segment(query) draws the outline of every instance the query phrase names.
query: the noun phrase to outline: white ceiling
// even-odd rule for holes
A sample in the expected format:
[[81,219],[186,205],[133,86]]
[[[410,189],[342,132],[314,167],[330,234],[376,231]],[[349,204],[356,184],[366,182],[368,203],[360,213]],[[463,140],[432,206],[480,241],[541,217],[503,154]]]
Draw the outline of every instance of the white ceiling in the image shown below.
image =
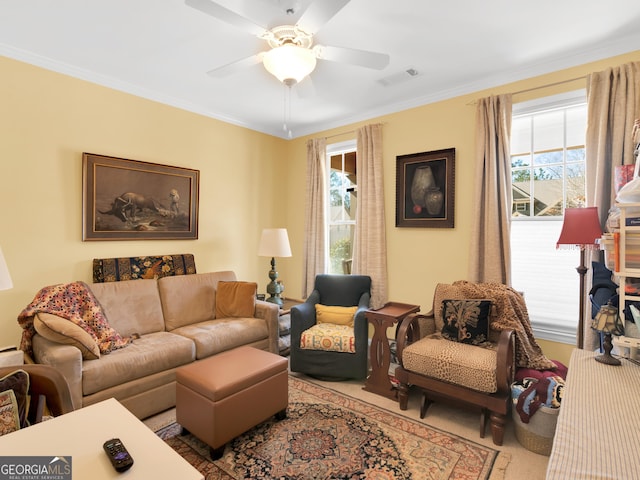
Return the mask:
[[[383,71],[321,60],[312,75],[291,90],[289,127],[295,137],[355,122],[631,51],[640,50],[640,2],[636,0],[541,0],[524,2],[511,0],[440,0],[352,0],[317,32],[315,43],[390,54],[390,63]],[[258,63],[226,78],[213,78],[205,72],[267,49],[265,41],[186,5],[182,0],[0,0],[0,54],[133,94],[287,139],[284,125],[286,89]],[[217,3],[269,28],[298,18],[311,0],[217,0]],[[284,8],[292,4],[296,9],[296,15],[287,18]],[[418,77],[402,75],[409,67],[419,71]],[[387,78],[394,79],[387,87],[379,81]]]

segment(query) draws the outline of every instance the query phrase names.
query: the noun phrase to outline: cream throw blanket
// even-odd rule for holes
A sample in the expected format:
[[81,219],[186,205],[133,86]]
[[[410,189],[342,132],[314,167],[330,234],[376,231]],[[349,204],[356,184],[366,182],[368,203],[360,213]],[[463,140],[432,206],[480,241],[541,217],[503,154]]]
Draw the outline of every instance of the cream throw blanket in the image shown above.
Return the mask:
[[555,370],[556,365],[545,356],[534,337],[525,301],[522,295],[512,288],[500,283],[474,283],[462,280],[453,283],[454,287],[458,288],[465,298],[476,298],[491,299],[496,307],[496,315],[491,320],[491,329],[498,331],[510,329],[515,330],[516,356],[516,366],[540,370]]

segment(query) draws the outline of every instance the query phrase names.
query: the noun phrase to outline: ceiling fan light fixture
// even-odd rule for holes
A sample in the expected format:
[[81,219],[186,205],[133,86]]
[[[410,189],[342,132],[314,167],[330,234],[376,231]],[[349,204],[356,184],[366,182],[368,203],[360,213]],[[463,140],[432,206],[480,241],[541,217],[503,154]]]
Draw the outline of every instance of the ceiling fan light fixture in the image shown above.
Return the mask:
[[266,70],[273,75],[280,81],[286,84],[294,84],[301,81],[315,69],[316,63],[316,57],[315,52],[308,48],[301,47],[294,44],[284,44],[265,53],[263,59],[263,63]]

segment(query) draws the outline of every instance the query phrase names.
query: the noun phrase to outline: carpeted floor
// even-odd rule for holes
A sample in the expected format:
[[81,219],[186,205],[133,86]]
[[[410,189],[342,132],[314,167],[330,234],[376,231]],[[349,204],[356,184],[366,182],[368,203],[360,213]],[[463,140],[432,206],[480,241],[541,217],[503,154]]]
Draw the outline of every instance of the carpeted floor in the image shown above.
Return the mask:
[[180,436],[180,426],[174,423],[158,430],[162,422],[172,422],[171,413],[157,419],[155,425],[148,423],[174,449],[205,475],[206,479],[278,478],[307,479],[437,479],[494,480],[502,478],[510,456],[500,452],[498,447],[484,445],[434,427],[427,426],[422,420],[411,418],[305,379],[290,376],[288,418],[282,421],[269,420],[229,443],[222,458],[214,463],[209,459],[209,447],[191,435]]

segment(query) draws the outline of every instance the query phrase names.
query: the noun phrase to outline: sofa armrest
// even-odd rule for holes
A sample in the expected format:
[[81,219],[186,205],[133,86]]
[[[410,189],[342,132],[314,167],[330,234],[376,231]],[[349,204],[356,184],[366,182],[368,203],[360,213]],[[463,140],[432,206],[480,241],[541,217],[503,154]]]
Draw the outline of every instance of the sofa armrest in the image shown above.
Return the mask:
[[78,409],[83,406],[82,381],[82,355],[79,349],[74,346],[55,343],[37,334],[32,338],[32,343],[34,355],[33,358],[36,363],[50,365],[56,368],[64,377],[68,384],[74,409]]
[[267,324],[269,339],[269,351],[272,353],[278,354],[279,350],[278,346],[279,330],[278,324],[279,310],[278,305],[266,301],[256,300],[254,317],[257,318],[264,319]]

